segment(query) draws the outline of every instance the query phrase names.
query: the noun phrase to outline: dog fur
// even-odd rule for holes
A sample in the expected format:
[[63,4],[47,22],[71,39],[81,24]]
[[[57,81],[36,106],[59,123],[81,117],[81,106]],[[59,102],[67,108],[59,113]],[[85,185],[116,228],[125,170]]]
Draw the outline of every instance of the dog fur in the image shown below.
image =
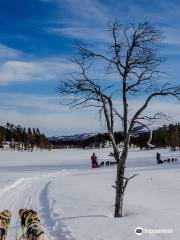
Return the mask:
[[4,211],[0,212],[0,240],[6,240],[7,233],[11,217],[11,212],[9,210],[5,209]]
[[21,219],[21,224],[22,230],[26,240],[46,240],[44,233],[40,225],[40,219],[37,212],[33,210],[29,209],[20,209],[19,211],[19,215]]

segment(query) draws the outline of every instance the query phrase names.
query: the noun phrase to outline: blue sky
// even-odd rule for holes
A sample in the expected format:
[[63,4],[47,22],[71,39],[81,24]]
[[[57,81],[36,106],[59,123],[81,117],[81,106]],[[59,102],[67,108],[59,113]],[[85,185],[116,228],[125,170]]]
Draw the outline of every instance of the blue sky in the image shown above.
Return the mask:
[[[117,20],[124,24],[133,22],[134,23],[149,21],[162,31],[163,39],[161,46],[161,53],[167,59],[162,68],[168,73],[166,81],[179,83],[180,48],[180,1],[170,0],[163,1],[151,0],[82,0],[14,0],[10,2],[6,0],[0,0],[0,111],[0,124],[4,124],[8,121],[28,127],[38,127],[48,135],[59,134],[69,134],[73,133],[103,131],[105,130],[104,126],[99,124],[95,117],[98,114],[93,110],[80,110],[82,111],[70,110],[64,106],[60,105],[60,98],[57,92],[58,81],[63,78],[64,74],[73,71],[74,67],[70,60],[75,51],[74,44],[76,40],[85,43],[94,49],[99,49],[108,42],[108,38],[104,30],[108,23]],[[150,106],[150,111],[163,109],[176,121],[180,121],[180,108],[177,102],[166,100]]]

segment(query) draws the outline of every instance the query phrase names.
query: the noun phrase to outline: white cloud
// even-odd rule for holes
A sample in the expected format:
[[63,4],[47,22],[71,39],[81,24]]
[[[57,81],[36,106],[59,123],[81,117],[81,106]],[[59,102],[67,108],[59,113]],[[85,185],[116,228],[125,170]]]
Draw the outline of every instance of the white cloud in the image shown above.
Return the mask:
[[75,65],[66,58],[61,56],[55,57],[38,58],[33,56],[34,55],[27,54],[19,50],[14,49],[0,43],[0,85],[8,85],[12,83],[21,82],[37,81],[42,80],[42,81],[55,80],[62,78],[64,74],[75,71]]
[[[76,25],[77,23],[82,25],[86,25],[87,23],[91,25],[94,24],[94,26],[99,26],[102,24],[104,25],[105,21],[106,23],[109,17],[109,7],[104,4],[100,3],[100,1],[94,0],[59,0],[59,3],[60,9],[63,9],[63,11],[68,12],[68,15],[73,17],[74,22],[73,25]],[[67,23],[69,20],[68,18],[66,14],[66,16],[64,16],[65,22],[67,19]]]
[[22,53],[21,52],[21,51],[14,49],[0,43],[0,60],[11,59],[15,59],[20,57]]
[[[6,110],[16,111],[29,113],[34,112],[35,114],[38,113],[54,112],[58,112],[60,109],[60,97],[56,96],[43,95],[27,94],[18,93],[20,94],[5,93],[1,93],[0,98],[1,105],[1,109]],[[61,106],[61,111],[65,109],[65,108]]]
[[44,81],[51,80],[56,80],[58,79],[64,74],[75,69],[74,64],[71,63],[61,59],[40,59],[42,60],[30,61],[16,60],[10,61],[12,60],[6,61],[0,64],[0,85],[5,85],[9,84],[13,82],[20,82],[35,81],[40,80]]
[[100,41],[105,42],[109,41],[109,38],[107,32],[103,32],[103,29],[105,29],[105,25],[115,17],[110,10],[110,6],[107,5],[96,0],[85,0],[83,1],[79,0],[73,1],[75,0],[59,0],[59,7],[61,14],[62,19],[60,20],[57,19],[56,26],[60,23],[60,27],[56,27],[54,28],[48,29],[48,31],[62,36],[63,35],[71,38],[84,40],[91,41]]
[[59,35],[64,35],[71,38],[80,40],[78,39],[89,41],[93,40],[94,41],[108,42],[111,40],[109,34],[108,36],[107,32],[103,31],[102,28],[90,27],[68,27],[64,28],[55,28],[48,31],[55,33]]

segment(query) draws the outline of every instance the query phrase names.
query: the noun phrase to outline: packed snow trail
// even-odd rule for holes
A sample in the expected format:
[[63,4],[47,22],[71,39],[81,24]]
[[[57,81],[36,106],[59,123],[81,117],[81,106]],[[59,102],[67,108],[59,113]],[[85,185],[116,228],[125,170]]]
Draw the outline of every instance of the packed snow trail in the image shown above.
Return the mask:
[[[63,224],[59,221],[55,220],[56,215],[53,211],[53,207],[51,206],[55,200],[49,198],[48,192],[50,183],[53,179],[54,174],[47,174],[49,175],[44,175],[40,177],[24,178],[20,178],[14,183],[3,188],[0,192],[0,211],[7,208],[12,212],[12,216],[10,225],[8,233],[8,239],[11,240],[16,239],[17,236],[20,237],[22,233],[20,223],[20,219],[18,214],[19,208],[26,208],[36,210],[40,216],[41,220],[42,227],[46,235],[49,240],[59,240],[60,236],[62,240],[67,239],[73,239],[70,233]],[[55,174],[56,177],[60,174]]]

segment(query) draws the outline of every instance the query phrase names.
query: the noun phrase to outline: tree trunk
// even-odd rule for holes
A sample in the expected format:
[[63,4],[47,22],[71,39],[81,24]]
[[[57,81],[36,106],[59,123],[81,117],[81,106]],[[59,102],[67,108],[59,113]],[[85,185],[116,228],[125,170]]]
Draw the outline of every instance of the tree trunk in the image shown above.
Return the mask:
[[125,138],[124,145],[122,152],[121,157],[118,162],[117,169],[116,187],[115,207],[114,217],[122,217],[123,204],[124,190],[124,178],[125,164],[127,157],[128,153],[129,141],[129,135],[126,140]]
[[123,203],[123,192],[124,182],[124,178],[121,176],[124,176],[124,167],[123,167],[119,170],[117,170],[117,174],[116,187],[116,193],[115,206],[115,210],[114,217],[122,217]]

